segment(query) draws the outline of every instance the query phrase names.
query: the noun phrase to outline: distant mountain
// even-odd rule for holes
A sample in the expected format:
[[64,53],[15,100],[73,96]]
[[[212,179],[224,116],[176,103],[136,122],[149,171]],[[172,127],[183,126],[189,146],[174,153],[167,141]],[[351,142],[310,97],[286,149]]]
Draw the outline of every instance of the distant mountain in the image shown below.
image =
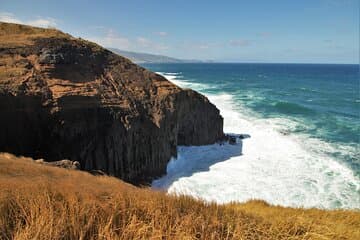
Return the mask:
[[201,62],[203,61],[198,60],[188,60],[178,59],[166,56],[144,53],[126,51],[114,48],[109,48],[109,50],[115,53],[125,57],[129,59],[135,63],[184,63]]

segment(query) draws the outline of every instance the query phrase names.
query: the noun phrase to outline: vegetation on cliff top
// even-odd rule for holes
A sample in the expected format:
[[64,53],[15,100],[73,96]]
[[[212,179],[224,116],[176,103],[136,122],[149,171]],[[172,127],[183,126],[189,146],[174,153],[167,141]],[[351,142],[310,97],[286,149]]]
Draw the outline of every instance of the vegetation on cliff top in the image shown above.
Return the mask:
[[9,154],[0,154],[0,239],[360,239],[360,213],[355,211],[329,211],[314,209],[296,209],[271,206],[261,201],[253,201],[243,204],[231,204],[223,205],[211,204],[183,196],[169,196],[162,192],[153,191],[146,188],[137,188],[123,182],[116,178],[104,176],[93,176],[85,172],[63,169],[34,163],[30,158],[19,158]]

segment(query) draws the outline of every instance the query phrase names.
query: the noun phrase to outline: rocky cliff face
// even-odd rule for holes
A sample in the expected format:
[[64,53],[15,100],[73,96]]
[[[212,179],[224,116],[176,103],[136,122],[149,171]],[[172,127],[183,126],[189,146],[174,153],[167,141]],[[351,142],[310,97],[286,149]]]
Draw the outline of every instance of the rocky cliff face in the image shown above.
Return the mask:
[[117,55],[93,43],[81,39],[77,39],[56,30],[36,28],[21,25],[0,23],[0,109],[1,113],[0,124],[0,151],[4,151],[53,161],[63,159],[79,161],[83,170],[100,170],[128,181],[136,183],[147,181],[156,176],[164,174],[169,159],[176,154],[176,145],[195,145],[210,144],[223,137],[223,120],[217,108],[209,102],[207,98],[192,90],[180,88],[158,75],[132,63],[127,59]]

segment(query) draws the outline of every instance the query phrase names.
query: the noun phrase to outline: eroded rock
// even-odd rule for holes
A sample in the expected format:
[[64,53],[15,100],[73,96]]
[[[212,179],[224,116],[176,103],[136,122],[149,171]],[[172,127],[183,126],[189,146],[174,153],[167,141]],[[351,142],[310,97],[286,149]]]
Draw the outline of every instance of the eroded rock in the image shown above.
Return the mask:
[[[83,170],[99,170],[133,183],[148,182],[153,178],[165,173],[167,163],[172,156],[176,156],[176,145],[193,145],[212,144],[223,137],[223,120],[217,108],[202,95],[189,89],[182,89],[168,81],[163,77],[134,64],[127,59],[117,55],[93,43],[67,35],[55,30],[47,30],[12,24],[0,23],[0,72],[5,73],[0,75],[0,107],[1,115],[0,150],[37,158],[43,158],[50,162],[68,159],[79,162]],[[6,32],[6,38],[2,38],[2,32]],[[17,39],[14,43],[10,39]]]
[[50,166],[54,166],[62,168],[77,170],[80,170],[80,163],[78,161],[62,160],[50,162],[47,162],[43,159],[38,159],[33,161],[37,162],[35,163],[50,165]]

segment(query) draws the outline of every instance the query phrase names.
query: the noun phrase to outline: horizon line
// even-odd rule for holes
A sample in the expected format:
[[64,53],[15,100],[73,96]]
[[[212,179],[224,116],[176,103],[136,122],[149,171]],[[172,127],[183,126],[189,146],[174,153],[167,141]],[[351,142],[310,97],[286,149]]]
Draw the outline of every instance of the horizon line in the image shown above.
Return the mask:
[[[192,63],[191,60],[188,62],[164,62],[160,63],[150,62],[140,62],[138,63],[134,62],[134,63],[139,64],[303,64],[322,65],[360,65],[360,63],[328,63],[314,62],[316,63],[310,62],[298,62],[300,63],[294,62],[255,62],[227,61],[222,61],[202,60],[196,60]],[[180,59],[178,60],[183,60],[188,61],[185,59]]]

